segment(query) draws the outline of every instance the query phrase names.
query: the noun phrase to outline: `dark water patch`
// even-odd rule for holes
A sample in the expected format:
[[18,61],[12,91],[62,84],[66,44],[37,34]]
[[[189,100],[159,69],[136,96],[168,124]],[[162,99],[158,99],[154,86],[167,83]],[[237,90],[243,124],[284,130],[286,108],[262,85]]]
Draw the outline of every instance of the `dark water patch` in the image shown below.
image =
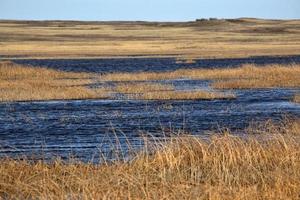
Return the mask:
[[128,149],[127,142],[128,139],[134,148],[139,148],[143,143],[141,135],[148,134],[154,137],[162,137],[169,131],[179,129],[184,130],[196,135],[205,135],[213,130],[217,131],[225,127],[234,130],[242,130],[252,122],[263,121],[269,119],[280,120],[285,115],[300,117],[300,105],[289,101],[299,89],[265,89],[263,90],[241,90],[236,92],[238,98],[234,100],[192,101],[132,101],[112,100],[60,101],[5,103],[0,103],[0,157],[8,155],[14,157],[22,155],[30,155],[43,156],[50,159],[54,156],[65,158],[73,155],[82,160],[99,159],[99,151],[108,155],[114,153],[113,145],[120,144],[120,149]]
[[125,58],[103,59],[34,59],[18,60],[14,60],[14,62],[21,64],[36,66],[41,66],[59,70],[77,72],[95,72],[100,73],[123,72],[133,72],[144,71],[148,72],[151,71],[156,72],[171,71],[179,69],[196,68],[215,68],[236,67],[247,63],[260,65],[273,64],[285,64],[300,63],[300,55],[293,56],[266,56],[243,58],[221,59],[200,59],[195,61],[195,63],[177,63],[175,58]]

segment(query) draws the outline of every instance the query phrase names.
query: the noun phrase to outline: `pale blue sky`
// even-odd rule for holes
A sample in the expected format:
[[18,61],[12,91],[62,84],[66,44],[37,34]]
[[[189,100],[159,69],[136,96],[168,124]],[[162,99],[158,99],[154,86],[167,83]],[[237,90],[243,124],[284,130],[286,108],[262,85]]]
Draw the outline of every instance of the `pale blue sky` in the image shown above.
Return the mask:
[[0,0],[0,19],[23,19],[46,20],[54,19],[63,20],[137,20],[160,21],[182,21],[193,20],[197,18],[215,17],[222,18],[254,17],[261,18],[286,19],[300,19],[300,0]]

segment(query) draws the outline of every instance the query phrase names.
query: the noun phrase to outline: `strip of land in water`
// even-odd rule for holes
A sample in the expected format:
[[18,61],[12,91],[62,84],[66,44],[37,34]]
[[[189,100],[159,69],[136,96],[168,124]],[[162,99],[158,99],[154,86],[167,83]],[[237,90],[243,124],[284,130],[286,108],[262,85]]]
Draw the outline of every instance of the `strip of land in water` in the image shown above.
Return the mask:
[[236,68],[214,69],[183,69],[167,72],[148,72],[126,73],[113,73],[107,74],[102,77],[102,80],[109,81],[143,81],[164,80],[168,80],[185,78],[201,80],[213,80],[212,87],[219,89],[247,89],[251,88],[255,89],[260,88],[274,88],[278,87],[289,88],[295,88],[300,87],[300,65],[296,64],[288,65],[275,65],[277,64],[262,66],[258,66],[250,64],[246,64]]
[[128,99],[157,100],[180,100],[197,99],[201,100],[208,99],[221,99],[234,98],[234,96],[217,92],[201,91],[175,91],[173,85],[148,83],[133,83],[119,84],[114,87],[96,87],[92,88],[89,86],[103,80],[101,74],[89,73],[82,73],[66,72],[49,69],[38,67],[33,67],[16,64],[9,62],[0,62],[0,101],[24,101],[47,100],[61,100],[84,99],[114,99],[113,93],[120,93],[127,95]]
[[87,58],[141,56],[151,57],[166,56],[172,56],[180,58],[186,58],[188,61],[194,58],[231,58],[257,56],[300,55],[300,20],[268,20],[245,18],[238,19],[202,20],[191,22],[93,22],[71,21],[22,21],[0,20],[0,54],[2,58]]
[[[147,81],[162,80],[173,80],[182,78],[212,81],[210,85],[212,89],[222,90],[241,89],[278,88],[300,88],[300,66],[296,64],[292,65],[277,65],[257,66],[247,64],[237,68],[215,69],[184,69],[168,72],[148,72],[126,73],[111,73],[102,75],[94,73],[79,73],[58,71],[50,69],[20,65],[9,62],[0,62],[0,101],[16,101],[78,99],[105,99],[109,98],[114,99],[113,93],[120,93],[126,95],[128,99],[155,100],[165,100],[228,99],[236,98],[233,93],[216,91],[194,90],[192,91],[186,90],[177,91],[172,84],[154,83],[147,83]],[[115,86],[107,87],[90,87],[93,83],[115,82]],[[298,102],[298,96],[296,96],[294,101]]]

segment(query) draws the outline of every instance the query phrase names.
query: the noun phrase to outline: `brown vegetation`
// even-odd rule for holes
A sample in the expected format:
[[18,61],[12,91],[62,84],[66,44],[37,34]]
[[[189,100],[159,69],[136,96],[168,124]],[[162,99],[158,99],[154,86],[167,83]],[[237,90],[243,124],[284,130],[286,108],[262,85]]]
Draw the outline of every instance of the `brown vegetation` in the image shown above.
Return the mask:
[[15,57],[20,58],[29,57],[33,58],[84,57],[136,56],[174,56],[190,60],[197,58],[209,58],[242,57],[268,55],[289,55],[300,54],[300,20],[270,20],[248,19],[236,19],[234,20],[211,20],[181,23],[131,22],[87,22],[65,21],[0,21],[0,55],[3,57]]
[[7,199],[212,199],[216,200],[267,199],[299,199],[300,191],[300,144],[299,140],[300,126],[299,121],[277,125],[268,123],[264,126],[260,126],[258,130],[250,129],[245,133],[251,134],[246,138],[242,138],[225,133],[221,135],[214,135],[208,140],[203,140],[195,136],[186,136],[170,138],[165,142],[150,143],[130,161],[116,161],[110,164],[89,164],[77,162],[63,162],[58,160],[54,163],[34,162],[23,160],[2,159],[0,163],[0,198]]
[[[32,67],[19,65],[8,62],[0,62],[0,101],[44,100],[67,99],[110,98],[109,92],[115,92],[122,93],[132,99],[158,100],[209,99],[234,98],[234,95],[217,92],[205,91],[176,91],[173,85],[167,84],[139,82],[137,81],[145,81],[178,79],[183,78],[207,80],[212,80],[212,87],[218,89],[231,89],[262,88],[281,87],[298,88],[300,85],[300,69],[299,65],[279,65],[257,66],[247,64],[237,68],[215,69],[184,69],[168,72],[149,72],[127,73],[114,73],[102,75],[85,73],[77,73],[57,71],[49,69]],[[115,88],[89,89],[87,85],[98,81],[112,81],[119,82]]]
[[214,83],[211,85],[215,88],[228,89],[259,88],[280,87],[300,87],[300,66],[296,64],[292,65],[277,65],[257,66],[249,64],[246,64],[242,66],[237,68],[215,69],[182,69],[174,71],[168,72],[150,72],[128,73],[115,73],[109,74],[102,76],[103,80],[112,81],[140,81],[159,80],[163,80],[185,78],[208,80],[214,80]]
[[300,103],[300,94],[296,94],[294,98],[294,102],[299,103]]
[[26,67],[9,62],[0,62],[0,101],[16,101],[39,100],[74,99],[103,98],[107,98],[108,95],[105,89],[88,89],[85,85],[93,82],[93,76],[86,73],[79,73],[63,72],[42,68]]
[[150,92],[144,93],[139,96],[135,97],[139,99],[150,100],[205,100],[224,99],[231,99],[235,98],[234,94],[229,94],[216,92],[206,91],[167,91],[161,92],[163,91],[160,91],[156,92]]
[[234,94],[227,94],[218,92],[206,91],[201,91],[197,90],[193,91],[176,91],[173,85],[168,84],[154,83],[120,83],[115,87],[117,92],[125,94],[129,99],[152,100],[197,100],[220,99],[224,99],[235,98]]
[[262,88],[285,87],[292,88],[296,87],[300,87],[300,66],[298,65],[285,66],[275,65],[269,65],[265,67],[261,67],[250,65],[246,65],[242,67],[237,69],[222,70],[218,73],[216,73],[216,78],[220,80],[211,85],[215,88],[228,89],[237,89],[258,88]]

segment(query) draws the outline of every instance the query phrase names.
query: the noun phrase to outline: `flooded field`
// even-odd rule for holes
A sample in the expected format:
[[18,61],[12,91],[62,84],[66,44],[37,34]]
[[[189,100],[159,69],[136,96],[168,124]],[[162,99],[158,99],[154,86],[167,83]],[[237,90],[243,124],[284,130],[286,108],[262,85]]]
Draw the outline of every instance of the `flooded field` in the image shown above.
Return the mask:
[[[236,99],[226,100],[196,100],[176,101],[172,100],[164,101],[125,100],[122,96],[114,100],[85,100],[51,101],[20,102],[0,103],[0,157],[9,156],[16,157],[24,155],[50,159],[56,156],[67,158],[72,155],[81,160],[87,161],[93,159],[97,160],[100,152],[109,153],[113,145],[118,144],[125,150],[128,146],[128,141],[137,148],[143,144],[142,137],[146,136],[154,138],[168,137],[173,130],[178,130],[205,137],[214,131],[219,132],[225,128],[229,128],[238,134],[251,123],[270,119],[279,120],[287,116],[300,117],[300,104],[292,102],[294,95],[300,92],[300,88],[274,88],[272,89],[254,89],[234,90],[230,91],[236,95]],[[198,60],[193,64],[179,63],[174,59],[170,58],[101,59],[95,60],[18,60],[17,63],[41,66],[67,71],[86,72],[124,72],[147,71],[166,71],[184,68],[209,68],[238,66],[245,63],[266,64],[285,64],[300,63],[300,56],[291,56],[287,57],[263,57],[238,59]],[[191,90],[202,89],[210,90],[208,81],[178,79],[178,80],[161,81],[171,83],[178,90]],[[98,85],[91,85],[92,88]]]
[[244,58],[222,59],[204,59],[194,60],[194,63],[177,62],[175,58],[129,58],[107,59],[41,59],[37,59],[15,60],[16,63],[23,64],[29,64],[33,66],[44,66],[49,68],[61,70],[65,71],[80,72],[95,72],[99,73],[122,72],[135,72],[140,71],[147,72],[152,71],[154,72],[171,71],[179,69],[196,68],[212,68],[233,67],[248,63],[261,65],[272,64],[287,64],[300,63],[300,55],[290,56],[277,57],[267,56]]

